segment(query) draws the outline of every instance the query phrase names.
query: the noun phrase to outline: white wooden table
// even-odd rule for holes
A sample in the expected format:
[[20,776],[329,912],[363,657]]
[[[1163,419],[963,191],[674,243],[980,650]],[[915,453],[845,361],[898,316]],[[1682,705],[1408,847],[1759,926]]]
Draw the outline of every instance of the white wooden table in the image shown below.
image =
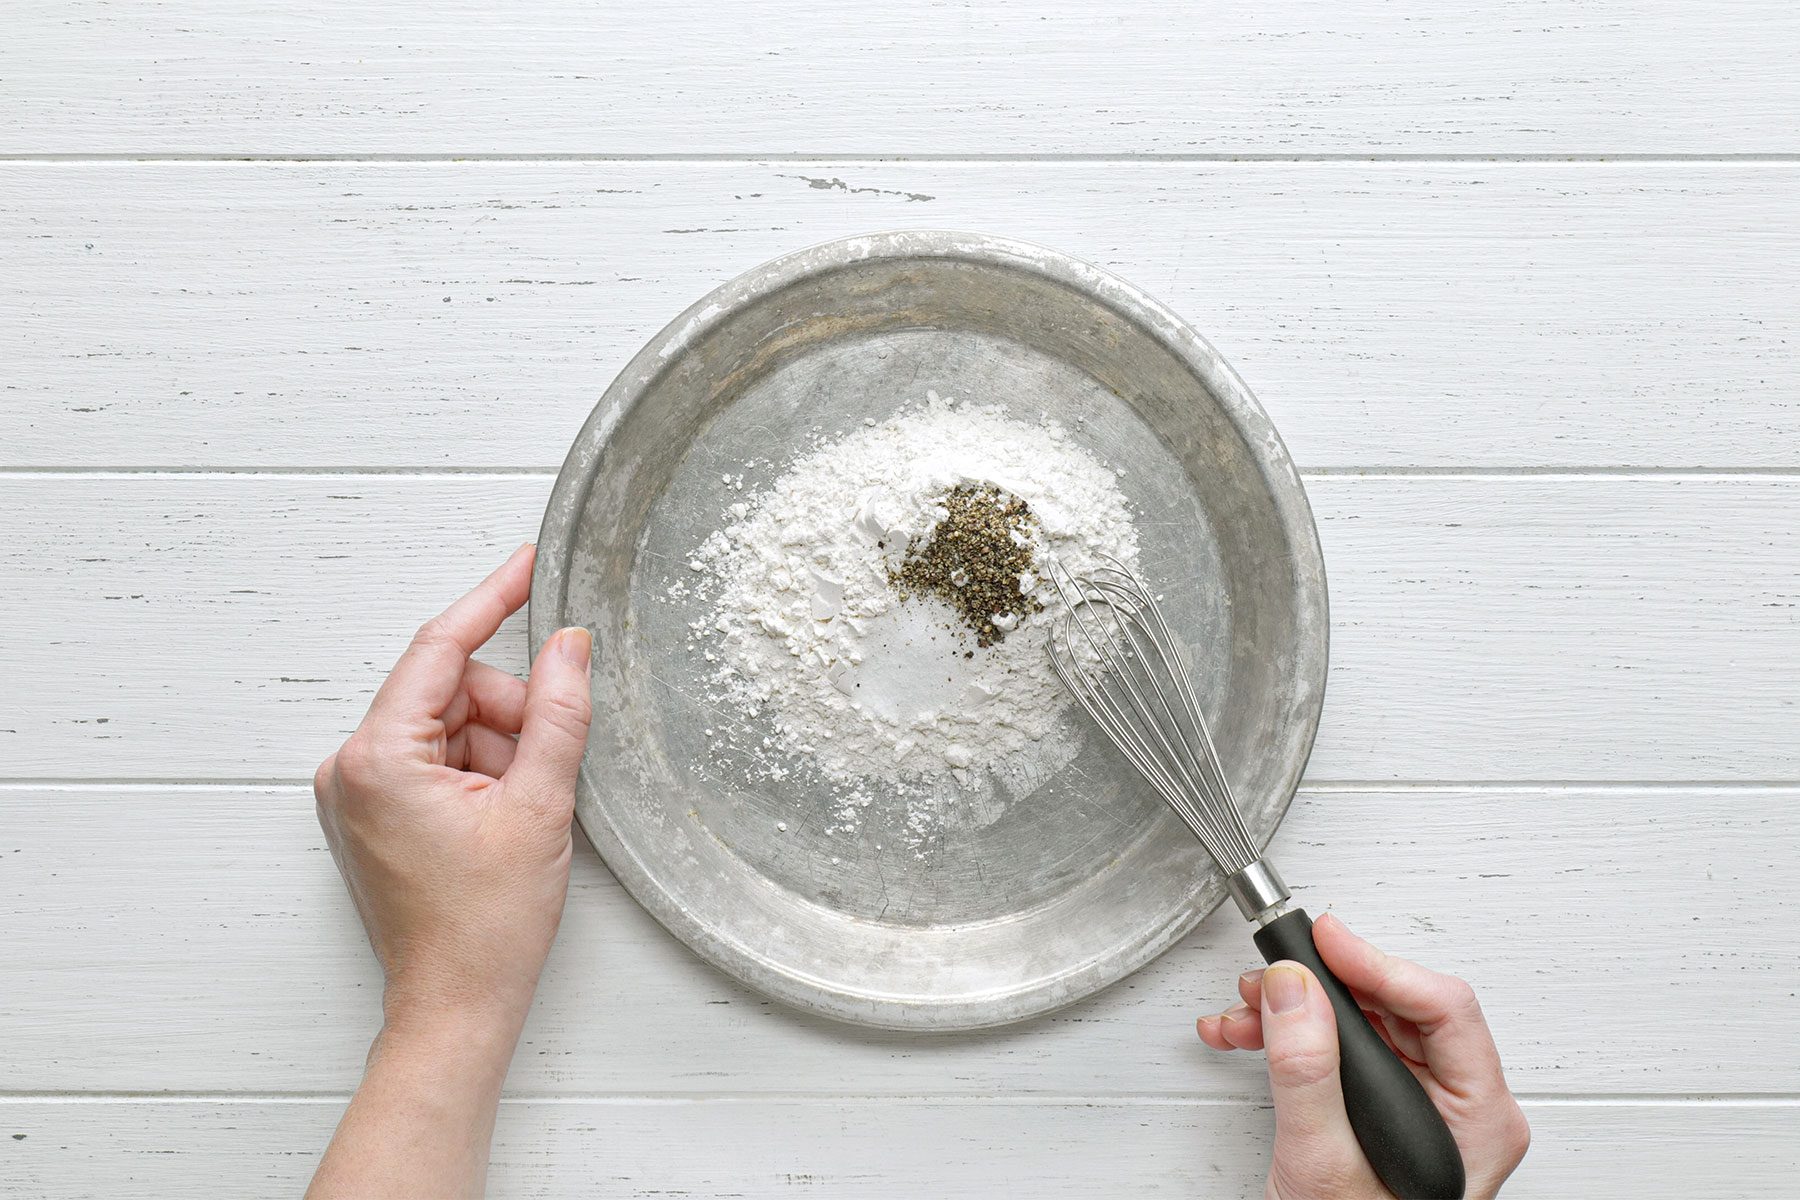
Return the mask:
[[[1283,869],[1369,935],[1476,982],[1537,1135],[1516,1196],[1792,1197],[1800,1146],[1800,11],[1788,0],[1216,4],[787,0],[661,4],[12,0],[0,36],[0,510],[0,1196],[294,1195],[308,1176],[376,1028],[379,980],[311,814],[310,767],[350,729],[410,629],[535,531],[552,475],[584,414],[635,347],[693,297],[763,258],[827,237],[896,226],[970,227],[1042,241],[1117,269],[1185,313],[1251,381],[1306,472],[1332,576],[1333,676],[1311,776],[1278,838]],[[1271,1130],[1259,1060],[1205,1054],[1190,1020],[1224,1003],[1251,950],[1237,917],[1220,912],[1166,958],[1094,1000],[1014,1030],[936,1039],[854,1031],[778,1010],[699,963],[634,906],[583,846],[564,929],[512,1074],[494,1157],[494,1195],[1049,1198],[1258,1194]],[[516,622],[491,657],[523,666]]]

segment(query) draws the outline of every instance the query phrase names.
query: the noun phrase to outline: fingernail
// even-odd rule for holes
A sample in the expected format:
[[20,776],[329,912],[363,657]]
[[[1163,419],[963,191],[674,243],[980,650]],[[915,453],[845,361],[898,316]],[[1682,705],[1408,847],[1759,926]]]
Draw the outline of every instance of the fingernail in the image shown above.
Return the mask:
[[558,649],[563,658],[571,664],[582,668],[584,672],[591,672],[591,655],[592,641],[590,632],[584,627],[570,627],[560,631],[558,635]]
[[1263,972],[1262,993],[1265,1012],[1281,1015],[1297,1010],[1304,1003],[1306,984],[1304,977],[1298,968],[1283,964],[1277,964]]
[[1248,987],[1255,986],[1264,977],[1265,969],[1258,968],[1247,971],[1240,975],[1239,982],[1241,987]]
[[1221,1021],[1240,1020],[1248,1017],[1251,1011],[1246,1004],[1240,1002],[1221,1014]]
[[1328,912],[1321,915],[1315,924],[1320,923],[1331,922],[1336,924],[1342,929],[1349,933],[1348,927],[1342,920],[1333,913]]

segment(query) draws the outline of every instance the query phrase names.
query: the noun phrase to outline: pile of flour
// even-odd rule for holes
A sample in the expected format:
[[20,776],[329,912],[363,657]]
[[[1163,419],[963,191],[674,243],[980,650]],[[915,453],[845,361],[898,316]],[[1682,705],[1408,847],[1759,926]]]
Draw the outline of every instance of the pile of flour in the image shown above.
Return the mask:
[[[697,593],[710,607],[691,627],[690,642],[703,661],[709,701],[745,717],[762,717],[772,730],[755,757],[805,759],[833,781],[969,781],[974,772],[1034,773],[1068,698],[1050,669],[1043,639],[1059,603],[1049,582],[1027,571],[1021,589],[1044,603],[1046,610],[1007,620],[1007,636],[983,649],[947,604],[933,598],[900,599],[888,578],[915,540],[927,537],[947,513],[939,502],[957,485],[993,486],[1026,502],[1037,521],[1029,536],[1037,565],[1054,558],[1079,575],[1105,555],[1133,564],[1138,537],[1116,476],[1052,422],[1017,420],[1000,407],[955,402],[931,393],[924,404],[834,439],[821,439],[764,490],[730,505],[724,525],[691,554],[689,579],[672,586],[672,594]],[[718,740],[740,736],[720,727]]]

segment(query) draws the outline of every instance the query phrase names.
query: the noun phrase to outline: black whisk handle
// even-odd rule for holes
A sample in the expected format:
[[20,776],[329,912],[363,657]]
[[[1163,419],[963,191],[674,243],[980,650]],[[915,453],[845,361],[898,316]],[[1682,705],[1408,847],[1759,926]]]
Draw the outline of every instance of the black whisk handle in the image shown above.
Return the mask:
[[1307,966],[1319,980],[1329,998],[1336,1016],[1340,1053],[1340,1071],[1347,1115],[1364,1153],[1382,1183],[1401,1200],[1457,1200],[1465,1194],[1465,1168],[1452,1134],[1413,1072],[1393,1053],[1368,1021],[1349,989],[1327,968],[1314,945],[1311,920],[1303,910],[1294,909],[1268,923],[1254,934],[1255,943],[1267,962],[1289,960]]

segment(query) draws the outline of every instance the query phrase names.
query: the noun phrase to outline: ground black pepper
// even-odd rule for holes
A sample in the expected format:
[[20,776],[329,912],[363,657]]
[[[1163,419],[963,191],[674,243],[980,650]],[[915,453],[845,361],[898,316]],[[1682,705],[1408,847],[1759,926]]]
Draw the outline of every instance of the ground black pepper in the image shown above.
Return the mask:
[[963,484],[954,488],[939,501],[948,514],[927,537],[910,545],[900,565],[890,570],[889,580],[904,599],[927,594],[947,602],[974,635],[977,646],[985,648],[1004,638],[1006,630],[994,618],[1020,618],[1043,609],[1043,605],[1021,591],[1020,574],[1034,570],[1033,534],[1038,524],[1027,503],[995,487]]

